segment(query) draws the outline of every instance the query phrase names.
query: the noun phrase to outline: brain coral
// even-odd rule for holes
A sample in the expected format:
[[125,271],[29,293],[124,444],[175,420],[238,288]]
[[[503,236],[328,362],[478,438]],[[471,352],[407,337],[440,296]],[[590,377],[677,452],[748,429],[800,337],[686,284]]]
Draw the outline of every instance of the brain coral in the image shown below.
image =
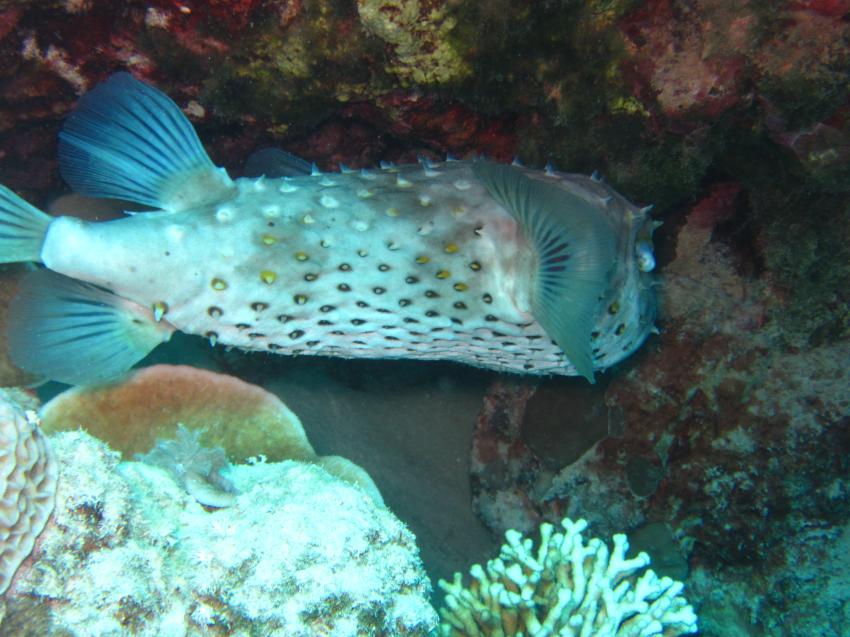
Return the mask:
[[35,417],[31,417],[4,396],[0,396],[0,490],[2,494],[0,501],[0,594],[6,592],[17,569],[32,550],[36,539],[43,529],[53,509],[57,483],[57,469],[53,455],[37,424]]
[[627,560],[628,541],[622,533],[613,536],[613,551],[598,537],[585,542],[581,534],[588,524],[584,519],[573,521],[565,517],[562,521],[564,532],[555,533],[552,525],[544,524],[540,526],[541,542],[535,554],[532,539],[526,539],[517,531],[508,531],[499,557],[487,563],[486,569],[477,564],[470,569],[473,580],[468,589],[463,587],[461,575],[456,573],[452,583],[441,580],[438,585],[446,592],[445,605],[440,611],[442,617],[441,634],[445,637],[547,637],[554,634],[563,637],[670,637],[697,632],[697,619],[692,608],[681,594],[684,585],[667,577],[660,578],[650,569],[645,569],[651,558],[643,552]]

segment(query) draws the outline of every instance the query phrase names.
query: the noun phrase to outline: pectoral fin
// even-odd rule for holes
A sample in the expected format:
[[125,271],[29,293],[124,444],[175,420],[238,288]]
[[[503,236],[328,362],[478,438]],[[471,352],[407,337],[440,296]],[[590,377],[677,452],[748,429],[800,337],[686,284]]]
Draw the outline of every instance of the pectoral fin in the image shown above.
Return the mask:
[[616,253],[616,238],[606,220],[590,203],[566,190],[546,182],[529,178],[519,168],[483,161],[474,163],[473,172],[489,192],[517,221],[525,237],[536,251],[537,265],[532,284],[532,314],[561,349],[579,373],[593,383],[593,364],[591,348],[591,335],[601,296],[607,288]]

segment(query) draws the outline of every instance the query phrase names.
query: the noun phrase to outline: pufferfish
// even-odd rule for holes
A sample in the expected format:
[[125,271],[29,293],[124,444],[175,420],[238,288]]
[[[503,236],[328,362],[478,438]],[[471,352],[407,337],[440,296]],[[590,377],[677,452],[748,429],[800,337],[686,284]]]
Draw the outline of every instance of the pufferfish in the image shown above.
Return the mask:
[[125,73],[118,73],[82,97],[60,133],[59,166],[66,181],[82,195],[127,200],[155,209],[104,222],[49,216],[0,186],[0,262],[35,262],[43,265],[26,276],[11,309],[8,332],[11,357],[25,370],[72,385],[102,382],[120,375],[178,330],[207,337],[213,343],[275,353],[361,358],[443,359],[505,372],[593,376],[637,350],[653,328],[655,310],[651,237],[655,221],[597,178],[479,160],[432,162],[326,174],[283,152],[268,154],[280,164],[258,178],[233,179],[211,162],[190,122],[171,98]]

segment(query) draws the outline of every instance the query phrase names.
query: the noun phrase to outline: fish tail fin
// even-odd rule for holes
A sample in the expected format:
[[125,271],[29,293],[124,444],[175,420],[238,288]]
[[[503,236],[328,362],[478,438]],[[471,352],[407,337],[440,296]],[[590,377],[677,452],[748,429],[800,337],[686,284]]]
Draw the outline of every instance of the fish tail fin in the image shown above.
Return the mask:
[[89,196],[128,200],[168,211],[184,210],[229,199],[236,193],[236,187],[225,171],[214,166],[204,149],[193,127],[177,105],[163,93],[135,79],[129,73],[117,73],[80,98],[76,110],[67,120],[60,135],[59,157],[61,174],[76,192]]
[[41,258],[41,249],[48,226],[53,221],[53,217],[34,207],[5,187],[0,186],[0,263],[29,262],[38,262]]
[[107,381],[123,373],[149,353],[156,345],[167,340],[175,329],[165,321],[157,322],[150,311],[103,288],[76,280],[45,269],[40,269],[26,275],[21,281],[17,297],[11,306],[8,327],[9,352],[14,362],[26,371],[68,384],[93,384]]
[[532,179],[514,167],[479,161],[473,165],[474,173],[492,195],[517,221],[523,234],[536,250],[537,266],[532,285],[532,314],[563,351],[576,370],[590,382],[594,382],[591,335],[602,295],[607,289],[616,254],[616,238],[604,217],[596,212],[588,202],[552,184]]

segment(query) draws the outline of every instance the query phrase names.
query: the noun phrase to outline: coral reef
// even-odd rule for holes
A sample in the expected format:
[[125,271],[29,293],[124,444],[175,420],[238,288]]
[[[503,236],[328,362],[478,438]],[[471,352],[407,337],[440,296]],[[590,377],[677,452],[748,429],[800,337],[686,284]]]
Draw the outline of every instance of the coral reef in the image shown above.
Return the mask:
[[0,472],[0,504],[0,537],[0,594],[5,593],[20,565],[30,554],[53,510],[57,484],[57,465],[50,447],[38,426],[34,412],[25,413],[8,393],[0,397]]
[[[176,467],[175,455],[194,460],[194,470],[189,473],[177,468],[178,479],[203,499],[228,498],[226,486],[218,481],[216,469],[226,459],[236,462],[245,462],[260,457],[272,461],[288,459],[315,463],[340,478],[360,487],[378,503],[383,503],[379,491],[365,471],[343,458],[334,456],[319,457],[313,449],[297,416],[272,393],[231,376],[186,366],[155,365],[132,372],[110,385],[76,387],[62,393],[43,406],[40,413],[45,431],[49,433],[83,428],[127,457],[149,452],[158,440],[159,452],[146,456],[156,464]],[[223,457],[215,459],[214,448],[221,448]],[[203,467],[196,466],[201,459]]]
[[[240,493],[231,507],[207,511],[183,491],[166,471],[140,462],[119,462],[118,454],[83,432],[64,432],[50,437],[61,469],[56,512],[41,539],[38,560],[20,573],[6,597],[8,625],[21,621],[20,613],[43,624],[40,635],[187,635],[276,635],[292,637],[319,635],[428,635],[436,623],[436,614],[427,601],[429,587],[411,534],[396,518],[366,495],[315,466],[293,461],[232,466],[228,475]],[[29,601],[50,599],[34,613]]]
[[475,564],[470,570],[473,581],[468,588],[463,588],[461,575],[457,572],[452,583],[440,580],[439,585],[446,592],[445,607],[441,609],[441,634],[447,637],[505,636],[593,635],[597,637],[617,637],[662,635],[671,637],[697,632],[697,617],[683,595],[683,584],[667,577],[659,578],[652,569],[646,569],[651,560],[644,551],[632,558],[625,557],[629,547],[625,534],[613,535],[613,551],[598,537],[585,542],[581,534],[587,527],[587,521],[564,518],[561,523],[563,534],[549,524],[540,525],[540,544],[535,551],[531,540],[514,530],[508,531],[499,557],[488,562],[485,568]]

